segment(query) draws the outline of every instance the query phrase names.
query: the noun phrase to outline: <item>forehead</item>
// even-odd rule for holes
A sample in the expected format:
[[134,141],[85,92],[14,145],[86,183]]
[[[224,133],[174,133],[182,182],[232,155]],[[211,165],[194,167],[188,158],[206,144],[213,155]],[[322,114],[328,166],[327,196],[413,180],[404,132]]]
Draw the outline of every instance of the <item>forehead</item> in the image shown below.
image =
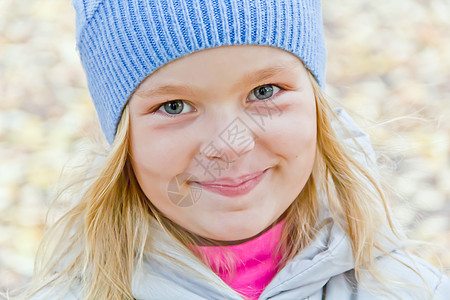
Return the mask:
[[204,81],[221,79],[225,80],[234,78],[239,75],[248,74],[257,70],[266,70],[266,72],[284,70],[282,69],[290,70],[296,68],[304,68],[300,59],[296,56],[284,50],[270,46],[250,45],[233,45],[231,46],[224,46],[198,51],[177,59],[165,65],[160,68],[147,78],[148,84],[155,85],[163,84],[168,81],[175,81],[186,82],[193,81],[198,83],[199,80]]

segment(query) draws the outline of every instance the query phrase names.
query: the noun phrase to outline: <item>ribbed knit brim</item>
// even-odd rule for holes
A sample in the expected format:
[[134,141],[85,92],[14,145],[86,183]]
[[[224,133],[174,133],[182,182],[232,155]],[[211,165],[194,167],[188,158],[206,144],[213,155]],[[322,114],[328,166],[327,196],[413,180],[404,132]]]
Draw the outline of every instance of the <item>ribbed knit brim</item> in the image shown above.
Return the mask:
[[226,45],[234,45],[249,44],[274,46],[288,51],[298,56],[315,77],[321,87],[324,86],[325,76],[326,52],[323,31],[320,0],[314,0],[139,0],[72,0],[76,13],[77,47],[87,76],[88,86],[95,105],[102,128],[109,143],[113,142],[122,111],[132,93],[141,81],[161,66],[175,59],[199,50]]

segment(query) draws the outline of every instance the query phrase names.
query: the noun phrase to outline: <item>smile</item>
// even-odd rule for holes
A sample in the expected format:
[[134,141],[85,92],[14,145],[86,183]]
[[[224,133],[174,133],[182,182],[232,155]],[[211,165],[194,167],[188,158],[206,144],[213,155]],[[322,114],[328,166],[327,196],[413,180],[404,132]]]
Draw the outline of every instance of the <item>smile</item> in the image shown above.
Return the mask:
[[237,185],[229,186],[231,185],[213,184],[204,184],[196,182],[192,182],[191,184],[194,184],[205,189],[213,192],[219,194],[230,197],[234,197],[244,195],[248,193],[256,187],[262,180],[264,176],[269,169],[267,169],[259,175],[241,183]]

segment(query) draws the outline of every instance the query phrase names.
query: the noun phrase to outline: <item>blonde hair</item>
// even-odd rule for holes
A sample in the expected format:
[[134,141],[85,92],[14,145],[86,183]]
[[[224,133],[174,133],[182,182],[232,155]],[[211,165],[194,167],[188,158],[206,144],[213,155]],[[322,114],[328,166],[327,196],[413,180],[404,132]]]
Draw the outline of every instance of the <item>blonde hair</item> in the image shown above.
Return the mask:
[[[145,251],[152,251],[147,239],[153,235],[149,220],[153,219],[185,248],[198,242],[198,238],[167,218],[149,201],[140,188],[131,166],[129,148],[129,110],[125,106],[113,145],[96,176],[86,180],[87,188],[77,203],[45,232],[37,254],[33,282],[25,297],[39,292],[43,287],[59,288],[64,282],[67,287],[77,282],[85,299],[132,299],[131,282],[133,273],[144,258]],[[328,206],[334,218],[349,235],[355,262],[355,274],[357,280],[364,269],[376,277],[374,248],[383,251],[377,239],[377,228],[386,227],[396,234],[389,212],[385,197],[379,183],[370,170],[352,157],[333,131],[331,119],[339,120],[322,94],[313,76],[309,74],[315,95],[317,116],[317,153],[312,173],[305,186],[286,212],[286,223],[278,249],[283,255],[278,267],[281,268],[311,242],[317,230],[320,211],[324,205]],[[195,253],[201,262],[206,263],[205,258],[199,253]],[[196,270],[192,269],[188,272],[195,274]],[[327,198],[327,203],[322,203],[323,198]]]

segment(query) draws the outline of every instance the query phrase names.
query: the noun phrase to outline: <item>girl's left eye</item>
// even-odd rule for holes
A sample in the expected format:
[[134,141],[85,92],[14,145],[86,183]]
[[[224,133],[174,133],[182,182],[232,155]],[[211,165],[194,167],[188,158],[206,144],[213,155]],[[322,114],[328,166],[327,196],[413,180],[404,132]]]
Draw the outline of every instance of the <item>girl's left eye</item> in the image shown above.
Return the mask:
[[270,98],[274,95],[278,93],[280,91],[280,87],[277,86],[273,84],[266,84],[257,87],[251,91],[250,96],[249,94],[249,99],[253,101],[262,100],[266,100]]

